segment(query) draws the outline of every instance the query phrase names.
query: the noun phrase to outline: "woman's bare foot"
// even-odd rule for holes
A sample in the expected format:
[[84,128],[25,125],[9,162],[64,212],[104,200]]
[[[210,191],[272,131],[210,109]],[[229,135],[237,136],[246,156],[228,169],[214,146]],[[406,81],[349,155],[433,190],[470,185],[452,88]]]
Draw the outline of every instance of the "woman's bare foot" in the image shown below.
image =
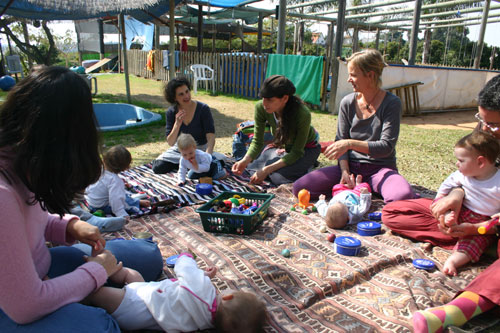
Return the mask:
[[461,267],[470,261],[469,257],[464,253],[460,252],[453,252],[450,256],[446,261],[443,267],[442,272],[447,275],[454,276],[458,274],[457,270],[460,266]]

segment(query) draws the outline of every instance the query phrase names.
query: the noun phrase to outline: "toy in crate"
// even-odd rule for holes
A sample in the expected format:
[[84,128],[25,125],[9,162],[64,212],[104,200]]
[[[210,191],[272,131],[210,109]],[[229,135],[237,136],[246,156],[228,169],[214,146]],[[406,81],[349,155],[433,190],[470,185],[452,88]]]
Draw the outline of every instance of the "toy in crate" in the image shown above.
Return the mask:
[[262,222],[267,215],[269,206],[274,194],[255,193],[237,192],[225,191],[195,211],[200,214],[204,230],[208,232],[239,234],[251,234]]

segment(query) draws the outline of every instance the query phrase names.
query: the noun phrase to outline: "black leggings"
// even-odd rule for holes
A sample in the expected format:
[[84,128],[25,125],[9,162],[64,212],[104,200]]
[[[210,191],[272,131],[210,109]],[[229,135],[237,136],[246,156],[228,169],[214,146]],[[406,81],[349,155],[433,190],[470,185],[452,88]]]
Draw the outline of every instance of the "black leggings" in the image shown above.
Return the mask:
[[163,174],[178,170],[179,165],[175,163],[170,162],[161,160],[154,160],[152,163],[152,169],[155,174]]

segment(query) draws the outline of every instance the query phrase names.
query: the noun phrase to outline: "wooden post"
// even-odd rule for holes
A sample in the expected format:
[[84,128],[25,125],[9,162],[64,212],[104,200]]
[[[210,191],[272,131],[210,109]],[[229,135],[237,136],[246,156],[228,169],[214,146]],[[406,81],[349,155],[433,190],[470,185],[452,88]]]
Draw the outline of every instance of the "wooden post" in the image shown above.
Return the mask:
[[126,89],[127,101],[130,105],[131,101],[130,87],[129,78],[128,63],[126,45],[126,35],[125,30],[124,15],[125,14],[121,13],[119,15],[119,19],[120,29],[122,37],[123,62],[125,77]]
[[214,25],[212,33],[212,52],[215,52],[216,48],[216,40],[217,30],[215,25]]
[[100,59],[102,60],[105,56],[104,36],[103,20],[102,19],[98,19],[98,25],[99,43],[99,47]]
[[411,33],[410,42],[410,46],[408,64],[410,65],[414,65],[415,63],[416,54],[417,50],[417,46],[419,27],[420,17],[422,4],[422,0],[416,0],[415,8],[414,9],[412,29]]
[[277,50],[276,54],[285,54],[285,41],[286,19],[286,0],[280,0],[279,2],[279,6],[278,29]]
[[337,28],[335,42],[335,50],[334,55],[332,58],[332,75],[330,96],[328,105],[328,109],[330,113],[334,114],[336,105],[336,97],[338,82],[339,66],[339,62],[338,58],[342,56],[343,35],[344,31],[344,24],[346,4],[346,0],[338,0],[338,5]]
[[198,26],[197,24],[198,31],[197,46],[198,52],[202,52],[203,50],[203,31],[202,26],[203,28],[203,22],[202,5],[199,5],[198,8]]
[[327,97],[328,83],[329,82],[331,58],[333,53],[334,37],[334,30],[333,23],[328,24],[328,32],[326,44],[326,60],[324,63],[325,66],[324,71],[324,75],[322,85],[323,95],[321,99],[321,107],[320,105],[321,110],[326,110]]
[[484,5],[483,14],[480,29],[478,42],[477,46],[476,55],[474,61],[474,68],[477,69],[480,67],[480,62],[482,54],[483,47],[484,45],[484,37],[486,29],[487,22],[491,0],[485,0]]
[[257,40],[257,53],[260,54],[262,53],[262,40],[263,22],[263,13],[259,11],[258,31]]
[[175,2],[174,0],[170,0],[169,3],[169,59],[169,80],[173,79],[175,76],[175,70],[176,72],[175,65],[175,16],[174,12],[175,8]]
[[489,69],[490,71],[493,70],[494,59],[495,59],[496,53],[496,49],[495,45],[492,49],[491,55],[490,58],[490,65]]
[[154,26],[154,49],[156,50],[160,50],[160,26],[156,24]]

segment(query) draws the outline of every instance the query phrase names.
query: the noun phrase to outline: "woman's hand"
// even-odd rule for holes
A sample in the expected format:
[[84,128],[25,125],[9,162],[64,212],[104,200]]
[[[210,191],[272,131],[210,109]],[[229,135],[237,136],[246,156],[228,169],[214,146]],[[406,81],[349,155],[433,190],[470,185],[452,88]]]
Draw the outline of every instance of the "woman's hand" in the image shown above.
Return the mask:
[[466,236],[477,235],[478,235],[477,228],[478,230],[478,224],[464,223],[459,224],[455,224],[449,227],[445,224],[443,223],[439,223],[438,226],[439,229],[443,234],[448,235],[455,238],[462,238]]
[[186,111],[183,109],[179,109],[175,116],[175,124],[181,125],[186,114]]
[[342,170],[341,181],[340,179],[340,184],[345,184],[348,188],[353,189],[355,186],[355,178],[353,174],[346,170]]
[[249,157],[248,159],[246,155],[243,159],[238,162],[237,162],[232,166],[231,170],[235,175],[239,176],[243,173],[247,166],[250,162],[250,158]]
[[455,188],[446,196],[441,198],[438,200],[432,203],[430,207],[432,215],[438,220],[443,216],[449,211],[454,212],[456,217],[458,217],[462,204],[464,193],[461,188]]
[[67,225],[66,232],[76,240],[89,245],[92,247],[93,254],[102,252],[106,243],[105,239],[102,236],[98,228],[86,222],[76,219],[72,219]]
[[336,141],[326,148],[324,154],[327,158],[331,160],[333,159],[337,159],[349,150],[349,140],[345,139],[346,140],[342,140]]
[[249,184],[259,184],[261,183],[267,178],[268,174],[264,169],[259,169],[251,176]]
[[108,277],[114,274],[120,270],[123,266],[123,262],[117,262],[116,258],[111,252],[107,250],[103,250],[100,254],[94,255],[90,257],[85,257],[86,262],[95,262],[103,266],[103,267],[106,271]]

